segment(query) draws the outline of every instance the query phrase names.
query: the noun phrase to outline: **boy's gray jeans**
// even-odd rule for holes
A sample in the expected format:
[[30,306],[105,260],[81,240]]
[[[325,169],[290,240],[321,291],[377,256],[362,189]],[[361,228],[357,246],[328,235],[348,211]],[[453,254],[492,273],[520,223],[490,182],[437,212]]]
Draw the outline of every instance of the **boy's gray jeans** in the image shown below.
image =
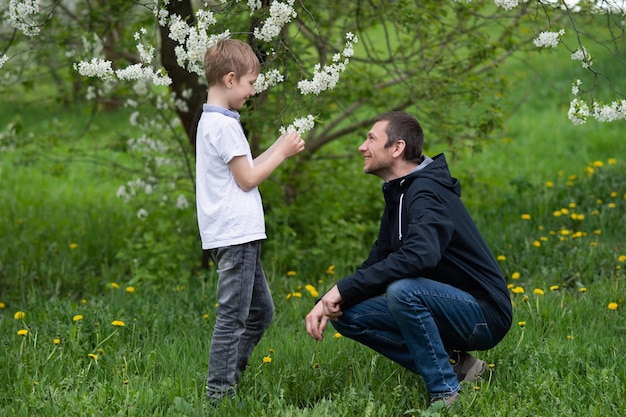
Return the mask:
[[214,400],[234,396],[234,386],[247,365],[249,357],[273,319],[274,306],[265,275],[260,262],[261,242],[255,241],[239,245],[213,249],[209,251],[217,267],[218,277],[217,295],[218,301],[217,316],[210,348],[207,387],[207,399]]

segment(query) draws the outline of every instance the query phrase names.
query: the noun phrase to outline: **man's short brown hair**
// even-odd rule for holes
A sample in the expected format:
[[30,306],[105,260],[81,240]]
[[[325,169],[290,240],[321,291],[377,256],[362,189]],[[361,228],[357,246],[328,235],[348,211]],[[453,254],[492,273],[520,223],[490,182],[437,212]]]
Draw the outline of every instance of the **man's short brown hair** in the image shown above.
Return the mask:
[[254,73],[258,74],[260,71],[260,62],[250,45],[241,41],[233,39],[221,39],[213,46],[209,48],[205,54],[204,61],[204,65],[205,75],[209,86],[223,82],[223,76],[233,71],[237,80],[249,73]]

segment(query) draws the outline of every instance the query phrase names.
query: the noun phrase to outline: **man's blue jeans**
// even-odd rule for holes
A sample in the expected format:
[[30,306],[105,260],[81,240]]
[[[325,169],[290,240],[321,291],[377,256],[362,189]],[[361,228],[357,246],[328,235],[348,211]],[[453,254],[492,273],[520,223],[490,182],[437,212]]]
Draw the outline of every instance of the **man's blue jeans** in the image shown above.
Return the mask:
[[388,286],[386,295],[377,296],[345,309],[337,321],[331,322],[337,331],[343,335],[362,343],[406,368],[422,376],[431,398],[439,398],[453,394],[460,390],[460,385],[449,359],[449,350],[483,350],[493,347],[493,339],[480,307],[473,296],[452,286],[424,278],[411,278],[393,282]]
[[217,295],[218,299],[217,316],[210,348],[207,387],[207,398],[212,399],[221,399],[222,397],[234,395],[234,385],[247,365],[249,357],[273,319],[274,305],[260,261],[261,241],[253,242],[210,250],[211,255],[217,265],[218,279]]

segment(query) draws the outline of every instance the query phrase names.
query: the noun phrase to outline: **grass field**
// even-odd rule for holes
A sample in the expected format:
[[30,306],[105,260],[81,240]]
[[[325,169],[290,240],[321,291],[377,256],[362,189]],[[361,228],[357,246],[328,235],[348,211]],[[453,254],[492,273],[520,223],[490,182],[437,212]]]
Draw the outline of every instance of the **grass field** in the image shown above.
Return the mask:
[[[120,180],[108,162],[116,155],[100,149],[100,143],[115,141],[123,115],[114,114],[92,126],[99,140],[85,141],[97,160],[82,158],[85,142],[78,133],[85,124],[80,112],[16,105],[11,114],[21,113],[20,142],[3,148],[0,163],[0,231],[0,415],[7,416],[397,416],[438,416],[439,411],[427,410],[428,398],[421,379],[382,357],[328,329],[325,340],[318,344],[305,334],[303,318],[318,295],[365,258],[368,242],[364,242],[362,258],[354,259],[318,248],[316,257],[304,268],[273,263],[273,253],[263,255],[277,310],[274,323],[254,353],[234,400],[224,402],[216,409],[208,408],[204,396],[209,344],[215,313],[215,269],[173,276],[162,285],[133,276],[133,257],[115,258],[138,224],[136,213],[114,197]],[[624,304],[626,253],[624,245],[626,198],[626,148],[624,122],[573,127],[566,118],[566,110],[552,101],[569,90],[555,80],[545,79],[541,88],[555,88],[551,98],[538,86],[493,142],[479,152],[462,154],[452,167],[453,174],[461,178],[466,201],[509,280],[515,315],[513,328],[499,346],[477,354],[491,365],[482,382],[464,385],[461,416],[620,416],[626,408],[626,388]],[[169,255],[173,246],[184,252],[194,250],[182,237],[196,232],[192,207],[181,215],[181,229],[166,230],[170,240],[149,242]],[[155,252],[155,272],[168,261],[168,271],[176,268],[176,262]],[[147,248],[134,246],[127,253],[142,255]],[[61,122],[77,126],[75,137]]]

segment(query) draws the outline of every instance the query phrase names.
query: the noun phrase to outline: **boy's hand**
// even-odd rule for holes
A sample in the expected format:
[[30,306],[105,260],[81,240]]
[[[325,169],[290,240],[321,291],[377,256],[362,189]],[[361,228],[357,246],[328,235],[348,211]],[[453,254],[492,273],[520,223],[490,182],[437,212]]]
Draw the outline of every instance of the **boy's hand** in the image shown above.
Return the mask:
[[304,150],[305,146],[305,142],[297,132],[292,132],[290,133],[284,134],[279,137],[276,142],[277,148],[286,158],[290,157]]

